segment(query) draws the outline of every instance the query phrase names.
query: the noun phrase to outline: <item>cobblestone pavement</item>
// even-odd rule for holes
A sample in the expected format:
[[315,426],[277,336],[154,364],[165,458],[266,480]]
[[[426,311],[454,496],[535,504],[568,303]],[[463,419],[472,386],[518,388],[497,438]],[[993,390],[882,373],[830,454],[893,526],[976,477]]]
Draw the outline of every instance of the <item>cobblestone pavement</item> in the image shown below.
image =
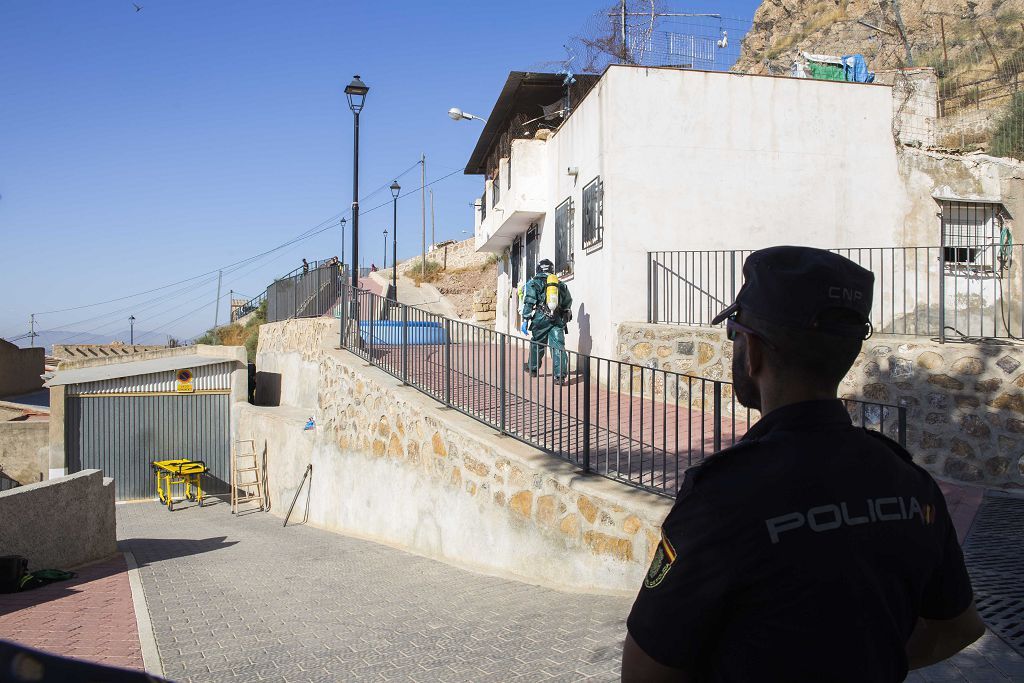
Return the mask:
[[378,544],[302,526],[282,527],[282,519],[259,513],[233,519],[225,502],[201,509],[190,507],[170,513],[156,502],[118,505],[118,534],[137,559],[165,675],[177,681],[349,681],[539,681],[616,680],[629,599],[571,594],[469,572]]
[[[544,681],[617,680],[624,623],[632,599],[571,594],[466,571],[378,544],[299,525],[282,528],[280,518],[256,513],[233,519],[226,503],[169,512],[155,502],[118,505],[118,535],[137,560],[166,677],[179,681]],[[989,632],[979,642],[947,662],[912,673],[907,680],[916,683],[947,681],[989,683],[1024,680],[1024,659]]]

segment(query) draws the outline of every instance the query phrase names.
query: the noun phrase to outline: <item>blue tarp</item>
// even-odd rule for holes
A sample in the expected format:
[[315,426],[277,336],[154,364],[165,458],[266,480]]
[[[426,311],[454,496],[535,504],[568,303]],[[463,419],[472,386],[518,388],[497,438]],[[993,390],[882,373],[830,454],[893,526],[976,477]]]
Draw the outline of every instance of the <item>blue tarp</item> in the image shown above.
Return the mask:
[[[359,321],[360,336],[364,343],[378,345],[400,345],[402,341],[402,321]],[[408,329],[407,340],[408,345],[445,344],[445,330],[441,323],[426,321],[409,321],[406,324]]]
[[845,80],[849,82],[869,83],[873,82],[875,74],[869,71],[865,60],[862,54],[856,54],[854,55],[845,55],[841,57]]

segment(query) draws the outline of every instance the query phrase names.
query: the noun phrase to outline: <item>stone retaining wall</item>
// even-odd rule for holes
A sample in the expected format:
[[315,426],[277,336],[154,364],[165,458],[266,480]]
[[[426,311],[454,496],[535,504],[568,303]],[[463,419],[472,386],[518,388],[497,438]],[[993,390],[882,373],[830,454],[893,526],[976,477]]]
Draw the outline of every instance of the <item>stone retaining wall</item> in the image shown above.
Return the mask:
[[0,470],[7,476],[23,485],[37,482],[48,478],[49,470],[49,422],[46,418],[28,421],[0,421]]
[[[878,335],[869,339],[840,388],[840,395],[908,407],[908,447],[917,461],[934,473],[958,480],[1009,489],[1024,488],[1024,346],[1000,343],[971,344],[959,343],[939,344],[928,339]],[[726,341],[723,329],[635,323],[624,323],[618,329],[619,360],[714,379],[731,380],[732,344]],[[731,387],[724,387],[727,399]]]
[[[256,437],[258,450],[266,453],[268,487],[274,514],[285,515],[308,463],[313,465],[312,484],[301,492],[291,519],[377,539],[426,555],[458,564],[571,589],[635,593],[657,546],[660,524],[673,501],[595,476],[582,476],[578,469],[488,428],[454,410],[450,410],[346,352],[336,350],[336,321],[296,320],[261,326],[257,361],[258,370],[281,373],[282,407],[272,408],[236,404],[240,438]],[[308,416],[316,418],[316,430],[302,431]]]

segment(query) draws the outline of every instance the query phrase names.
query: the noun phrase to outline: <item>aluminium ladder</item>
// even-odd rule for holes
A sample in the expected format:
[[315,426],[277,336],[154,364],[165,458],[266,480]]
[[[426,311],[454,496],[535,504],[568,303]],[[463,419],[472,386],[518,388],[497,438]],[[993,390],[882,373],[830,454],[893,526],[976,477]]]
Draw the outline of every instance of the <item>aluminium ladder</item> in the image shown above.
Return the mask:
[[260,512],[265,510],[265,499],[254,439],[236,440],[232,460],[231,505],[231,514],[237,514],[240,505],[251,502],[258,502]]

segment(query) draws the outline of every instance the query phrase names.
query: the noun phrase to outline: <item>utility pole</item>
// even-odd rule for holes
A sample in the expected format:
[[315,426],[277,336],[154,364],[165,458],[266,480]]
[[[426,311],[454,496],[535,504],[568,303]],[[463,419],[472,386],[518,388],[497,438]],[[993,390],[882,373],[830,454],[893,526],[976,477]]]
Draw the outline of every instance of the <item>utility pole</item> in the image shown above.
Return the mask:
[[621,58],[624,62],[628,62],[628,51],[626,31],[626,23],[627,5],[626,0],[621,0],[620,5],[620,11],[621,41],[622,51]]
[[218,274],[217,297],[215,301],[215,311],[214,328],[218,327],[219,315],[219,302],[221,294],[222,273],[219,269]]
[[430,190],[431,218],[431,244],[432,248],[437,244],[436,240],[435,229],[435,210],[433,190]]
[[132,314],[129,318],[130,328],[130,345],[134,346],[134,323],[136,318]]
[[34,347],[34,343],[35,339],[38,335],[35,331],[35,314],[31,314],[30,319],[30,332],[29,334],[31,347]]
[[233,288],[229,292],[229,322],[234,322],[234,318],[233,295]]
[[425,154],[421,154],[421,204],[422,226],[422,243],[421,266],[421,276],[425,277],[426,273],[426,246],[425,231],[426,227],[425,212],[426,207],[425,196],[426,189],[425,174]]

